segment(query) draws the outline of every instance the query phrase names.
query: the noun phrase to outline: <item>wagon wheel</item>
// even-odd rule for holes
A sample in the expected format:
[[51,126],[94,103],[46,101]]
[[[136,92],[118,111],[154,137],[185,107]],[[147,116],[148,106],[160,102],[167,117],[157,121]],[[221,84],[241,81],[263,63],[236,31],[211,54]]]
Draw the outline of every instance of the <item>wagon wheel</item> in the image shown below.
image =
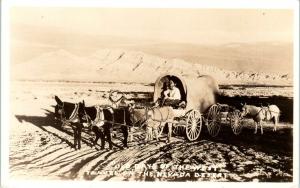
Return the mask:
[[186,120],[186,135],[189,141],[192,141],[196,140],[199,136],[201,132],[202,126],[202,118],[200,112],[196,110],[190,110],[192,111],[188,112]]
[[230,117],[230,124],[234,134],[237,135],[239,135],[241,133],[242,129],[243,128],[240,120],[241,114],[239,110],[235,110],[234,113],[233,111]]
[[207,116],[207,120],[206,124],[208,129],[209,134],[213,137],[216,137],[218,134],[220,130],[221,125],[221,121],[220,112],[218,105],[214,104],[209,109],[208,115]]

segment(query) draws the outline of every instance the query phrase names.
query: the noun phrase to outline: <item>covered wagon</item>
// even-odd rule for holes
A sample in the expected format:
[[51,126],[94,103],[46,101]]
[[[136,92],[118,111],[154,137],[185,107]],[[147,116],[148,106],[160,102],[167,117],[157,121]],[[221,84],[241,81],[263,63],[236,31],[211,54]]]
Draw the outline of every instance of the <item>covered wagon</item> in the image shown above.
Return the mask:
[[215,96],[218,91],[218,85],[215,80],[211,76],[205,75],[194,79],[190,78],[185,78],[185,79],[181,76],[173,74],[166,74],[159,77],[155,83],[154,88],[153,103],[160,99],[165,88],[167,83],[171,80],[175,83],[176,87],[180,90],[181,97],[181,101],[185,103],[185,106],[177,109],[172,109],[176,117],[174,121],[169,123],[173,123],[173,133],[177,133],[181,130],[185,130],[186,135],[188,140],[192,141],[197,139],[201,132],[202,126],[204,121],[207,126],[209,133],[214,136],[214,135],[218,134],[221,125],[217,122],[218,118],[218,111],[214,108],[215,102]]

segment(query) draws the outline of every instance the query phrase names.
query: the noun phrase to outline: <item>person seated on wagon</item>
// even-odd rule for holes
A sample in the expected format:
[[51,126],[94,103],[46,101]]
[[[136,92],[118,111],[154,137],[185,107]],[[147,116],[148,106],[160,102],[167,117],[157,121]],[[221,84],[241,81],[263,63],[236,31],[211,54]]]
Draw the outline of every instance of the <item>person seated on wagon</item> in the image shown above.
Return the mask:
[[175,83],[173,82],[175,81],[170,80],[169,85],[169,87],[163,92],[162,101],[161,105],[164,106],[171,106],[175,108],[178,108],[180,103],[182,102],[181,99],[181,94],[179,89],[177,88]]
[[134,104],[134,101],[132,100],[127,99],[123,93],[117,90],[112,90],[111,92],[110,90],[109,100],[111,103],[110,105],[112,108],[127,107]]
[[111,90],[109,93],[108,100],[109,98],[110,106],[114,108],[118,108],[122,99],[123,99],[123,95],[117,90]]

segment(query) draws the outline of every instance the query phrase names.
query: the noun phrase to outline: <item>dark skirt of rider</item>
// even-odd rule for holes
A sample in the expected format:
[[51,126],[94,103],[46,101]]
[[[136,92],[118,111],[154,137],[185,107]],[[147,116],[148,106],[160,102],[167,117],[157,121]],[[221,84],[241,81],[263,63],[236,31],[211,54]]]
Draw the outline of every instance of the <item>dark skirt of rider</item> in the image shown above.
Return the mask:
[[163,106],[170,106],[174,108],[178,108],[181,101],[182,100],[177,100],[165,99]]

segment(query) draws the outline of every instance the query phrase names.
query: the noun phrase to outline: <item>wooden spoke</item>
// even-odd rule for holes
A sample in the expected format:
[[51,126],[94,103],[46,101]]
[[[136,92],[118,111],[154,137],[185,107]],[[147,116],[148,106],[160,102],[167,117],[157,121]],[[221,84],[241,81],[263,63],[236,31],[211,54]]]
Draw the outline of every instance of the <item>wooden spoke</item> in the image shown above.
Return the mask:
[[199,118],[196,122],[196,124],[199,124],[201,122],[202,124],[202,118]]

